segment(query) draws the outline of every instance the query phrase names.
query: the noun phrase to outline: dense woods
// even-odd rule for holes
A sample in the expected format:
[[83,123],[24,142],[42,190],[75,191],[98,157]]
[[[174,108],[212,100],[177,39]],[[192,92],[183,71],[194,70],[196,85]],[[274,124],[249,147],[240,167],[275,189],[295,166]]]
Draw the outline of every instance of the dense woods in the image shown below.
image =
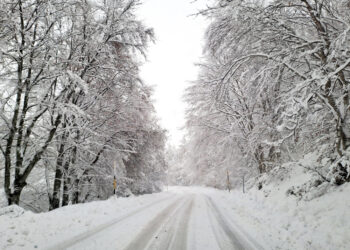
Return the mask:
[[190,172],[189,182],[214,186],[226,187],[227,169],[233,177],[233,184],[241,183],[242,176],[256,176],[260,174],[269,174],[271,170],[286,163],[304,164],[301,160],[311,154],[316,155],[316,159],[311,166],[303,165],[308,171],[316,172],[317,183],[328,182],[338,185],[350,181],[349,153],[350,137],[349,117],[350,111],[349,101],[350,67],[350,8],[349,1],[341,0],[289,0],[262,1],[220,0],[200,13],[209,19],[210,23],[205,36],[206,43],[203,58],[199,63],[200,73],[197,80],[187,89],[185,98],[189,106],[187,117],[189,132],[185,142],[178,153],[188,159],[177,164],[177,168]]
[[350,0],[67,0],[0,0],[0,249],[169,249],[222,249],[326,249],[349,250],[350,243]]
[[153,31],[138,21],[134,13],[139,2],[135,0],[128,1],[122,0],[89,1],[73,0],[1,0],[0,6],[0,182],[4,189],[8,204],[20,204],[35,211],[40,211],[92,200],[108,198],[113,192],[113,176],[117,175],[118,195],[145,193],[159,190],[165,167],[163,151],[165,140],[165,133],[157,124],[151,99],[152,89],[143,83],[139,76],[139,68],[145,57],[148,44],[153,41]]
[[117,177],[117,195],[141,194],[158,191],[166,178],[167,165],[171,166],[167,178],[169,184],[202,184],[223,188],[230,181],[232,186],[241,185],[242,178],[268,175],[277,169],[298,165],[315,174],[312,186],[324,183],[339,185],[350,181],[350,105],[349,92],[350,70],[350,3],[345,0],[292,0],[288,1],[238,0],[222,0],[208,1],[208,8],[199,12],[209,20],[202,59],[198,62],[199,76],[186,88],[185,99],[188,105],[186,127],[188,132],[179,148],[169,147],[168,153],[164,153],[166,139],[165,132],[158,124],[151,98],[153,90],[140,79],[139,70],[146,57],[147,45],[154,40],[153,31],[136,18],[135,9],[141,3],[137,0],[80,1],[76,0],[2,0],[0,5],[0,182],[8,204],[20,204],[35,211],[54,209],[66,205],[107,198],[113,194],[113,176]]

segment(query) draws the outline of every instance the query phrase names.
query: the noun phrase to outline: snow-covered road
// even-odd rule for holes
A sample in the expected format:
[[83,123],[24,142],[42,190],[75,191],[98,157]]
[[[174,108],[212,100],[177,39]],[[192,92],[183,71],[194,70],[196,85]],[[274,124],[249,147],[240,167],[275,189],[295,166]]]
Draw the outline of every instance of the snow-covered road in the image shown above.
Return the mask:
[[286,197],[284,188],[279,190],[270,186],[266,185],[265,190],[270,187],[273,191],[266,197],[266,192],[256,189],[252,189],[247,193],[243,194],[238,190],[234,190],[230,193],[210,188],[196,187],[171,187],[168,191],[135,197],[121,198],[113,197],[105,201],[99,201],[63,207],[47,213],[35,214],[29,211],[24,211],[18,207],[4,209],[12,212],[2,213],[0,208],[0,250],[25,249],[123,249],[127,250],[150,249],[174,249],[178,250],[187,249],[192,250],[239,249],[308,250],[348,249],[350,243],[349,230],[349,184],[319,198],[309,201],[301,201],[291,197]]
[[262,249],[257,244],[242,237],[242,233],[235,230],[226,220],[227,216],[222,213],[210,197],[204,194],[192,193],[175,194],[134,210],[122,216],[102,225],[50,247],[50,249],[124,249],[128,250],[159,249],[204,249],[212,250],[219,249]]

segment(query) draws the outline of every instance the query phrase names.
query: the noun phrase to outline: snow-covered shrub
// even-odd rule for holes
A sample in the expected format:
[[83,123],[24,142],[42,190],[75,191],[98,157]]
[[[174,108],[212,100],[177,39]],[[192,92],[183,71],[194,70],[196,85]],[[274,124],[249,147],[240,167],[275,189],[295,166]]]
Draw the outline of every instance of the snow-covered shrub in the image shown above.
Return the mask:
[[292,195],[304,200],[311,200],[321,196],[327,192],[331,185],[341,185],[346,182],[350,182],[350,157],[346,154],[337,160],[332,156],[331,158],[319,156],[310,160],[310,157],[306,156],[303,160],[299,161],[300,167],[302,167],[311,174],[311,178],[303,183],[299,185],[294,185],[289,188],[286,193],[288,195]]
[[324,181],[319,178],[315,178],[308,181],[301,185],[295,186],[290,187],[287,191],[286,194],[288,195],[292,195],[297,197],[300,199],[308,200],[308,201],[316,198],[321,196],[326,193],[328,188],[329,188],[329,183]]
[[[291,177],[291,173],[293,169],[293,164],[296,164],[294,163],[287,163],[280,166],[274,167],[276,168],[271,169],[269,173],[265,173],[261,175],[257,178],[253,178],[246,182],[248,183],[247,188],[251,187],[256,186],[258,190],[260,190],[264,188],[264,186],[274,183],[279,183]],[[254,183],[254,185],[251,184]]]
[[349,156],[347,155],[345,155],[330,165],[329,175],[328,173],[328,175],[330,179],[332,184],[339,185],[341,185],[345,183],[346,182],[350,182],[350,165]]

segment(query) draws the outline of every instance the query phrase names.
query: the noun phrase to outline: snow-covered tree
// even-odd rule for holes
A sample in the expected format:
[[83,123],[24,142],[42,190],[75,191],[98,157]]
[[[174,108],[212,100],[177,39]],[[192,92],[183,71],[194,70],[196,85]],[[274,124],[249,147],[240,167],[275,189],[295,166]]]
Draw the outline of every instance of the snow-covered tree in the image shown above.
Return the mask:
[[[323,147],[321,155],[325,156],[335,152],[341,158],[348,149],[349,133],[349,100],[348,87],[350,75],[349,46],[349,16],[350,10],[347,1],[316,1],[311,0],[275,1],[234,1],[216,1],[214,6],[203,12],[211,21],[206,33],[206,45],[203,63],[199,64],[201,72],[198,78],[187,91],[189,107],[188,122],[191,137],[203,148],[203,152],[197,151],[193,154],[198,156],[211,147],[224,157],[226,147],[230,147],[246,167],[253,167],[260,173],[266,172],[285,161],[296,160],[304,154],[318,149],[327,142],[328,147]],[[217,164],[217,154],[208,157]],[[212,133],[216,139],[210,140]]]
[[[94,1],[62,0],[58,1],[7,0],[1,1],[0,38],[0,73],[1,95],[0,148],[3,156],[0,161],[4,166],[4,187],[9,204],[19,204],[21,194],[29,182],[38,183],[46,183],[46,199],[52,209],[71,203],[83,202],[87,200],[105,198],[112,194],[110,190],[113,176],[113,155],[120,155],[124,160],[137,153],[144,158],[145,169],[138,167],[138,171],[145,173],[145,178],[150,182],[156,179],[150,169],[157,169],[161,177],[164,163],[162,136],[163,132],[152,117],[154,112],[150,99],[151,90],[139,78],[139,68],[146,53],[147,44],[153,39],[153,31],[137,20],[134,11],[140,1],[134,0],[130,1],[120,0]],[[148,152],[141,150],[144,145],[156,137],[161,141],[157,144],[152,143],[154,151]],[[145,133],[150,135],[148,139],[144,139]],[[96,194],[88,196],[90,191]]]

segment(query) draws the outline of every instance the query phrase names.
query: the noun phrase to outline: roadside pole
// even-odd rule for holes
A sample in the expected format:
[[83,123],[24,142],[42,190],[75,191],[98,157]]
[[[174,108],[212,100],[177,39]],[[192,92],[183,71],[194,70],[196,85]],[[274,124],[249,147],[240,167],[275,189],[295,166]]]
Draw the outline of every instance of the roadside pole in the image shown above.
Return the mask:
[[116,176],[114,176],[113,186],[114,190],[113,192],[115,196],[116,194],[116,187],[117,185],[116,180]]
[[230,185],[229,172],[227,169],[227,188],[230,193],[231,186],[230,188]]
[[117,182],[116,179],[116,161],[114,161],[114,172],[113,187],[113,194],[116,195]]
[[245,177],[243,174],[242,179],[243,193],[245,193]]

